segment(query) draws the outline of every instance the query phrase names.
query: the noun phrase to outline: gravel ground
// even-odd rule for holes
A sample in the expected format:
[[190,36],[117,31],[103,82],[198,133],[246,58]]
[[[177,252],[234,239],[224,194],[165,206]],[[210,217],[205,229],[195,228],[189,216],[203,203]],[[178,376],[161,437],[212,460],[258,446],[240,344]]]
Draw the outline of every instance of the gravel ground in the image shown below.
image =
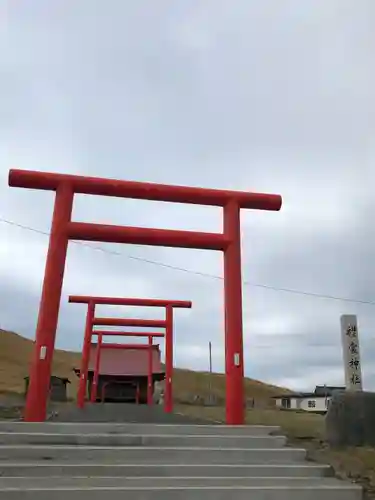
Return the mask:
[[152,407],[145,405],[141,405],[114,403],[106,403],[104,404],[86,404],[83,410],[79,409],[73,404],[69,404],[61,405],[53,410],[55,413],[51,418],[52,421],[79,422],[126,422],[172,424],[207,424],[211,423],[207,419],[183,415],[176,413],[170,414],[166,414],[162,406],[156,405]]

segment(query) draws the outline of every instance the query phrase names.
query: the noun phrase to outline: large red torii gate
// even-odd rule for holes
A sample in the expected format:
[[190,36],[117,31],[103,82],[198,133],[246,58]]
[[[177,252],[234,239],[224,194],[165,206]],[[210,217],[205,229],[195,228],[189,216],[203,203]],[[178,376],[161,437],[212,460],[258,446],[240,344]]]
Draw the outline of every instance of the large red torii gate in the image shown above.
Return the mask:
[[[87,308],[85,330],[82,354],[79,387],[77,398],[78,407],[83,407],[86,390],[87,377],[91,339],[93,331],[93,326],[124,326],[165,328],[165,345],[166,382],[165,393],[165,410],[171,413],[173,404],[172,399],[173,348],[173,309],[178,308],[186,308],[190,309],[193,306],[191,301],[160,299],[125,297],[107,297],[74,295],[69,296],[69,303],[86,304]],[[150,307],[161,307],[165,309],[165,320],[154,320],[126,318],[95,318],[95,307],[98,305]]]
[[[242,303],[240,228],[240,208],[279,211],[282,203],[281,196],[277,195],[165,185],[32,171],[10,169],[8,186],[52,191],[56,192],[48,252],[37,326],[34,355],[25,410],[25,421],[44,421],[46,413],[46,395],[48,391],[67,250],[69,239],[78,240],[188,248],[219,250],[224,252],[225,337],[226,407],[226,423],[234,425],[244,424],[243,362]],[[223,233],[211,233],[132,227],[76,222],[71,221],[74,194],[84,194],[223,207]]]

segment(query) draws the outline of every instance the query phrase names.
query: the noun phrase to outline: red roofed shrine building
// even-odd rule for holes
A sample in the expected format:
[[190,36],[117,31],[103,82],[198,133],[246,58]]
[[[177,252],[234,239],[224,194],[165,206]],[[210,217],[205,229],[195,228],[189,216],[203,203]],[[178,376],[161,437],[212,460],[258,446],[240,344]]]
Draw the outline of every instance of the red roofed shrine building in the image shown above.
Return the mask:
[[[97,401],[110,402],[124,402],[133,403],[138,402],[143,404],[147,403],[148,354],[148,349],[112,349],[108,347],[101,349],[98,384]],[[156,382],[164,380],[165,376],[164,368],[161,363],[161,356],[159,345],[153,345],[153,387]],[[90,398],[93,379],[97,345],[95,342],[91,344],[89,365],[88,370],[88,398]],[[78,377],[80,374],[80,368],[73,369]]]

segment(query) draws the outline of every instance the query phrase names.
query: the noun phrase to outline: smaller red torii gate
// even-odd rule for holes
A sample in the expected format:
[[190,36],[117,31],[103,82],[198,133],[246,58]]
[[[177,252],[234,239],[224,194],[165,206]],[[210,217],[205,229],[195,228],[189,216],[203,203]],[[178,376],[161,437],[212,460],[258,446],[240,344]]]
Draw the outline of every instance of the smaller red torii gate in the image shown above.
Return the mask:
[[[106,348],[114,349],[129,350],[148,350],[148,353],[152,353],[152,349],[150,350],[150,345],[140,344],[124,344],[108,343],[104,343],[101,345],[101,349]],[[138,404],[139,398],[139,385],[137,388],[137,392],[136,401]],[[102,390],[101,397],[102,401],[104,399],[105,391],[104,387]],[[160,346],[159,345],[153,344],[151,348],[156,348]]]
[[[179,300],[135,298],[123,297],[106,297],[73,295],[69,297],[69,303],[87,304],[87,309],[84,340],[81,363],[79,388],[77,398],[77,403],[80,408],[83,408],[85,399],[91,340],[94,326],[115,326],[161,328],[165,329],[165,359],[166,371],[165,394],[165,412],[172,412],[173,406],[172,384],[173,368],[173,308],[192,308],[192,302]],[[165,320],[126,318],[95,317],[95,307],[98,305],[138,306],[149,307],[163,307],[166,311],[166,315]]]
[[[91,402],[95,402],[97,397],[98,377],[99,379],[100,359],[101,349],[109,346],[113,346],[113,348],[118,349],[120,344],[103,344],[103,336],[114,336],[137,337],[148,337],[148,357],[147,390],[147,402],[150,407],[153,403],[153,338],[163,338],[166,334],[158,332],[131,332],[113,331],[93,330],[91,335],[98,335],[98,340],[96,354],[92,388],[91,389],[91,396],[90,398]],[[165,408],[166,413],[173,410]],[[127,346],[130,344],[123,344]]]

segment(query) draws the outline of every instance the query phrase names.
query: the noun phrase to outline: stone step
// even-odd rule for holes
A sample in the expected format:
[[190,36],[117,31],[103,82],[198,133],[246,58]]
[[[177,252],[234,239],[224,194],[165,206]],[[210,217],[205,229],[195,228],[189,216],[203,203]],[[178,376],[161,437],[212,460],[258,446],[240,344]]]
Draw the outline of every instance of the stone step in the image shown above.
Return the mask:
[[0,463],[0,477],[57,477],[61,476],[74,477],[119,477],[221,477],[323,477],[332,475],[332,468],[327,465],[309,463],[291,464],[252,464],[240,465],[236,464],[228,465],[202,464],[198,465],[192,464],[113,464],[91,463],[51,463],[47,461],[32,463]]
[[12,445],[1,445],[0,450],[0,461],[54,460],[75,462],[90,461],[109,463],[147,463],[204,464],[208,463],[217,464],[225,464],[289,463],[306,459],[306,453],[305,449],[283,448],[251,448],[247,449],[239,448],[228,448],[224,450],[218,447],[143,447],[105,446],[101,447],[89,446],[82,446]]
[[201,425],[185,424],[181,425],[171,424],[125,423],[103,423],[49,422],[34,423],[26,422],[10,422],[4,421],[0,423],[0,432],[5,433],[37,433],[90,434],[136,434],[159,435],[163,434],[168,435],[226,435],[249,436],[264,436],[280,432],[280,428],[276,426],[249,425],[243,426],[211,425]]
[[342,482],[333,478],[290,478],[286,479],[274,478],[146,478],[118,478],[111,478],[58,478],[23,478],[0,478],[0,496],[9,500],[66,500],[67,496],[72,500],[102,500],[104,497],[109,500],[121,500],[128,498],[135,500],[196,500],[201,498],[207,500],[227,500],[229,497],[238,500],[303,500],[361,500],[362,496],[362,489],[356,485]]
[[286,438],[282,436],[247,436],[225,435],[170,435],[162,434],[158,435],[154,434],[149,435],[143,434],[82,434],[76,433],[72,434],[52,433],[32,433],[16,432],[8,433],[0,432],[0,444],[63,445],[119,446],[130,446],[187,447],[203,447],[234,448],[274,448],[286,446]]

